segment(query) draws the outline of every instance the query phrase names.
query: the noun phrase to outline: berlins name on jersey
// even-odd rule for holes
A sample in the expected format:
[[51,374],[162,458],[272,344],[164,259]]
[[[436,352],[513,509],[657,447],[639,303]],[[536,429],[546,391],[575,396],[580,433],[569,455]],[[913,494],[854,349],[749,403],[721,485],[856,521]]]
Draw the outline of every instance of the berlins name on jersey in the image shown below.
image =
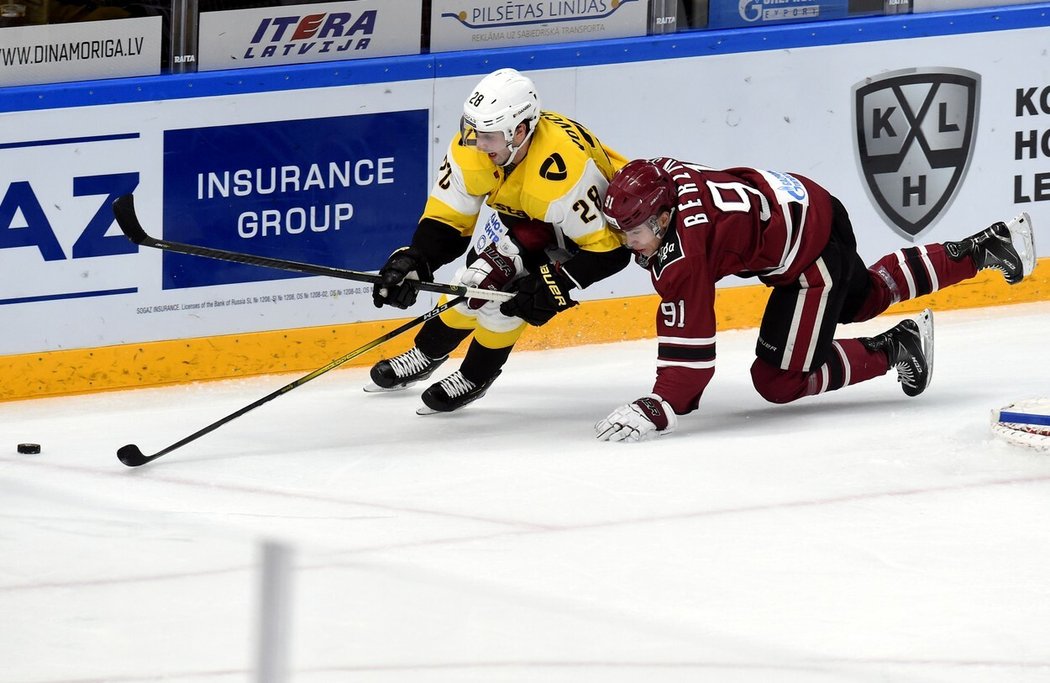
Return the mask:
[[817,257],[827,242],[830,220],[811,220],[817,216],[830,216],[831,200],[826,190],[804,177],[793,174],[743,167],[722,170],[661,158],[653,161],[670,173],[676,185],[679,200],[675,225],[684,230],[699,229],[704,234],[697,236],[712,274],[716,280],[728,275],[756,275],[768,283],[794,279],[800,269]]

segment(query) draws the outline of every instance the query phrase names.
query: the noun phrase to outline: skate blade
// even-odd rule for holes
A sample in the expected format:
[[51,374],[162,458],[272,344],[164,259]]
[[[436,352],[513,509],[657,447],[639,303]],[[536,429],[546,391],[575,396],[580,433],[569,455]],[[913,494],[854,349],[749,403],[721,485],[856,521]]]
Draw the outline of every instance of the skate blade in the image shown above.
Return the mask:
[[416,414],[422,416],[427,416],[441,413],[443,411],[438,411],[431,408],[425,405],[423,405],[416,410]]
[[407,388],[411,384],[403,384],[388,388],[379,386],[374,383],[370,383],[362,388],[365,393],[388,393],[401,391]]
[[1036,254],[1034,240],[1034,234],[1030,216],[1027,212],[1023,212],[1007,223],[1011,236],[1011,241],[1022,262],[1023,278],[1033,273],[1036,261]]
[[930,386],[932,382],[934,367],[934,334],[933,313],[931,309],[927,308],[920,313],[916,320],[919,327],[923,352],[927,362],[927,380],[924,390]]

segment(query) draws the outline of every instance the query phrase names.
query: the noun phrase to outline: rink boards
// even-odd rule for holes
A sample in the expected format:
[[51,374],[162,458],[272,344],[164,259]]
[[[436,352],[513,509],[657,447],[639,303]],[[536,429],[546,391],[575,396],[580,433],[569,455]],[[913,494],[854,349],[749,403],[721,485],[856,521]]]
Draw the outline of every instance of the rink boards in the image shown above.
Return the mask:
[[[0,248],[5,270],[0,299],[5,334],[0,342],[1,400],[316,368],[390,329],[405,312],[373,307],[368,286],[138,249],[113,227],[107,204],[118,194],[134,191],[142,223],[158,238],[360,270],[376,269],[392,249],[408,241],[458,117],[461,100],[480,75],[505,64],[529,71],[551,109],[581,121],[626,157],[669,155],[714,166],[752,165],[804,174],[826,185],[849,209],[866,261],[907,245],[958,238],[1026,209],[1033,217],[1040,255],[1048,255],[1043,203],[1050,199],[1050,94],[1044,5],[955,13],[832,22],[735,33],[715,31],[498,53],[438,55],[86,83],[57,90],[37,86],[0,90],[0,110],[7,136],[0,143]],[[652,336],[655,304],[646,273],[635,266],[578,294],[584,305],[525,335],[519,348],[542,348]],[[926,300],[939,309],[1048,299],[1045,265],[1028,282],[1008,289],[994,273]],[[720,329],[756,326],[767,291],[734,279],[719,289]],[[411,334],[359,359],[363,365],[405,347]],[[412,315],[436,303],[424,295]],[[448,266],[435,279],[451,279],[454,266]]]

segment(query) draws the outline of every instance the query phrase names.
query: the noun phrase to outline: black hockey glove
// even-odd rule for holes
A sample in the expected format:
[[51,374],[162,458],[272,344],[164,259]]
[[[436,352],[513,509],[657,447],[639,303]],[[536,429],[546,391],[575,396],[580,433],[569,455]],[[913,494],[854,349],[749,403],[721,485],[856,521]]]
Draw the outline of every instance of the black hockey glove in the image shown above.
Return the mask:
[[419,280],[430,280],[432,276],[431,269],[424,254],[416,247],[402,247],[393,252],[379,272],[380,282],[373,287],[373,302],[378,309],[387,304],[402,309],[410,307],[415,303],[419,290],[416,284]]
[[568,294],[573,282],[556,266],[549,263],[541,265],[537,272],[529,274],[519,281],[518,290],[514,297],[501,305],[500,310],[504,315],[521,318],[531,325],[540,326],[546,323],[558,313],[577,304]]

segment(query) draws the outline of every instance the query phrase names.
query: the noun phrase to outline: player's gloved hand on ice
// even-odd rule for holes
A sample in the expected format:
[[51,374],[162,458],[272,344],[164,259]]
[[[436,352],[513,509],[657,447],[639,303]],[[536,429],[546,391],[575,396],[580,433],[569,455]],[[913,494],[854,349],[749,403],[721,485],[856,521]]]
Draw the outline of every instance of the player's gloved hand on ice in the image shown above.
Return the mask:
[[635,442],[647,440],[659,434],[668,434],[677,428],[677,417],[670,405],[656,394],[652,394],[620,407],[595,425],[596,437],[603,441],[614,441]]
[[[519,248],[510,238],[504,235],[495,243],[489,243],[467,268],[461,279],[461,283],[468,286],[497,291],[503,290],[512,279],[524,270]],[[485,305],[488,301],[481,299],[467,299],[468,308],[476,310]]]
[[425,256],[420,250],[414,247],[401,247],[393,252],[379,272],[380,282],[373,286],[373,303],[379,309],[384,305],[389,305],[404,309],[409,307],[415,303],[419,290],[416,283],[420,280],[432,280],[432,272]]
[[517,292],[513,298],[501,304],[500,310],[504,315],[521,318],[531,325],[538,326],[545,324],[558,313],[578,304],[568,296],[573,283],[556,265],[548,263],[541,266],[537,272],[528,274],[517,282]]

